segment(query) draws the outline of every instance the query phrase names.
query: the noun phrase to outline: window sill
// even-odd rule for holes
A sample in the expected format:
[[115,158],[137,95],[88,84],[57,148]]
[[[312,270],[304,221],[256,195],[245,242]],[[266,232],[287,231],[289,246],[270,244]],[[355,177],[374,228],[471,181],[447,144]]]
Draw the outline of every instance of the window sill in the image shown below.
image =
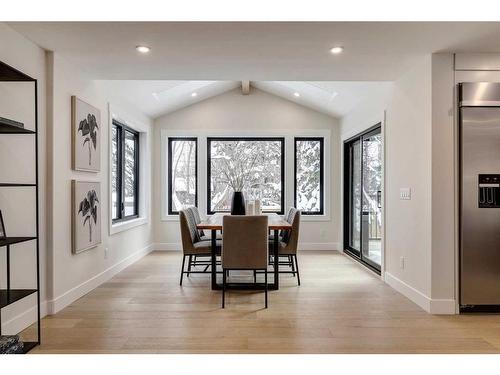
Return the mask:
[[111,225],[110,228],[110,235],[113,235],[133,228],[139,226],[147,224],[148,222],[147,218],[143,217],[139,217],[139,218],[134,219],[117,223]]

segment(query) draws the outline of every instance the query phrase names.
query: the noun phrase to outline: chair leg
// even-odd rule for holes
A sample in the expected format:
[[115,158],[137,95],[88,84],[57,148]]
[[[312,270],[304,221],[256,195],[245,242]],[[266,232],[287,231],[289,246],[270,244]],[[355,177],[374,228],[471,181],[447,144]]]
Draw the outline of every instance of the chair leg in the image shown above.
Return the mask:
[[299,268],[297,255],[295,253],[294,258],[295,258],[296,270],[298,282],[299,287],[300,285],[300,279]]
[[182,287],[183,278],[185,263],[186,256],[184,254],[183,257],[181,269],[180,284]]
[[187,277],[189,277],[191,269],[192,261],[192,255],[189,255],[188,268],[187,273]]
[[225,308],[225,300],[226,282],[226,271],[227,270],[223,269],[223,280],[222,297],[222,308]]
[[265,273],[265,307],[267,310],[268,306],[268,284],[267,275],[268,273],[266,268]]
[[296,272],[295,268],[294,257],[293,255],[290,256],[290,261],[291,261],[290,263],[294,278],[296,276]]
[[253,271],[254,279],[254,284],[256,284],[257,271],[255,270]]

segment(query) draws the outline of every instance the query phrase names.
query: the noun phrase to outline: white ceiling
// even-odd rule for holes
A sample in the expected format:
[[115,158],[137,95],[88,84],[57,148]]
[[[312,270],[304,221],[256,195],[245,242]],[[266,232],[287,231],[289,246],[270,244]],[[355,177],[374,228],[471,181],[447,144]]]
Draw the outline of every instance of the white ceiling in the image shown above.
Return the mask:
[[[130,104],[152,118],[156,118],[179,109],[234,89],[241,87],[241,82],[237,81],[167,81],[145,80],[107,80],[100,81],[104,89],[109,91],[123,103]],[[287,81],[252,81],[251,85],[256,88],[334,117],[342,117],[362,101],[379,96],[387,96],[393,83],[387,82],[309,82]],[[299,92],[300,97],[293,96]],[[198,94],[193,97],[193,93]]]
[[[28,23],[17,22],[8,24],[44,48],[55,51],[85,69],[97,79],[207,80],[300,81],[390,81],[395,79],[410,65],[415,57],[428,53],[444,51],[459,52],[500,52],[500,23],[496,22],[323,22],[311,23],[305,22],[261,23],[257,22],[231,23],[186,22],[182,23],[156,22],[146,23],[142,22],[40,22]],[[135,45],[148,44],[152,49],[150,54],[140,56],[135,49]],[[345,47],[344,53],[337,55],[330,54],[329,49],[338,43]]]

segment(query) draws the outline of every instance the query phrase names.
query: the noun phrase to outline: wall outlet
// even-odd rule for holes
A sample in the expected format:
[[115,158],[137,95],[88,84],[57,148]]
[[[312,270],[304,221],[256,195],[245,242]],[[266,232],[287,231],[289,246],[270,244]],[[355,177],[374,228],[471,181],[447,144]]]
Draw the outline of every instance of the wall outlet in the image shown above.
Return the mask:
[[400,257],[400,268],[403,269],[405,268],[405,259],[404,257]]
[[106,247],[104,249],[104,259],[107,259],[108,257],[108,249],[110,248]]
[[400,188],[400,200],[411,200],[411,188]]

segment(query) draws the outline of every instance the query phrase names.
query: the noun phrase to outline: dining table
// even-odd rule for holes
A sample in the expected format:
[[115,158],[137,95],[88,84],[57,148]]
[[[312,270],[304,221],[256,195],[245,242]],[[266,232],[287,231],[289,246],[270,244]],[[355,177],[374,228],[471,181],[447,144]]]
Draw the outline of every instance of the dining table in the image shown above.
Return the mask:
[[[268,226],[269,232],[273,232],[274,237],[272,249],[273,257],[273,275],[272,282],[268,284],[268,289],[273,290],[279,290],[279,232],[282,230],[291,230],[292,225],[276,213],[264,213],[263,215],[268,215]],[[211,286],[212,290],[218,290],[222,289],[222,283],[217,283],[217,274],[223,272],[217,272],[216,263],[216,245],[217,231],[223,231],[223,217],[230,214],[216,213],[197,224],[197,228],[200,230],[211,230]],[[236,288],[239,289],[261,289],[262,287],[258,284],[230,283],[226,285],[230,289]]]

